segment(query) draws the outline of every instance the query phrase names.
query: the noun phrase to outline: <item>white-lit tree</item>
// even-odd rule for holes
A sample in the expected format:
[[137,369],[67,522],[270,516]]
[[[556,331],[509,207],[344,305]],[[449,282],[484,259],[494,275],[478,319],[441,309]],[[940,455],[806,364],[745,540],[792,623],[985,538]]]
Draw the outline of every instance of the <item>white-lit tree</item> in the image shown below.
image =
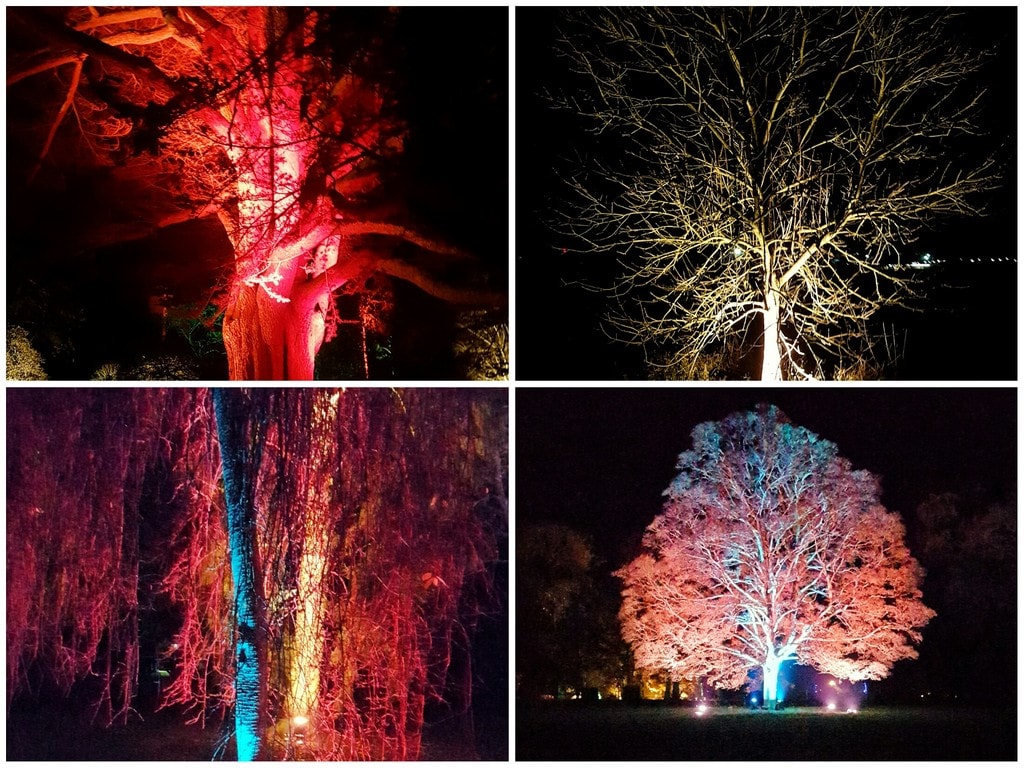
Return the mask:
[[632,647],[638,669],[667,670],[673,679],[705,677],[716,688],[739,688],[754,668],[762,671],[765,706],[775,707],[779,671],[783,662],[796,661],[844,680],[883,679],[897,660],[916,657],[914,646],[934,612],[922,603],[919,585],[924,573],[907,548],[899,516],[880,505],[878,479],[839,456],[835,445],[792,423],[772,405],[695,427],[692,448],[679,456],[679,473],[665,493],[669,500],[644,534],[644,552],[616,573],[624,582],[621,618],[623,636]]
[[665,368],[684,378],[699,378],[706,355],[736,348],[761,349],[760,379],[828,377],[870,360],[872,338],[867,321],[882,308],[906,303],[913,287],[910,272],[893,269],[899,250],[918,237],[922,228],[944,217],[983,215],[985,192],[995,185],[999,172],[994,157],[968,148],[979,131],[983,92],[970,85],[985,55],[948,33],[951,15],[889,8],[617,8],[585,11],[566,27],[558,48],[577,77],[552,97],[556,104],[579,116],[598,138],[566,174],[567,191],[555,225],[578,249],[616,258],[617,276],[606,288],[614,303],[606,324],[610,335],[661,357]]

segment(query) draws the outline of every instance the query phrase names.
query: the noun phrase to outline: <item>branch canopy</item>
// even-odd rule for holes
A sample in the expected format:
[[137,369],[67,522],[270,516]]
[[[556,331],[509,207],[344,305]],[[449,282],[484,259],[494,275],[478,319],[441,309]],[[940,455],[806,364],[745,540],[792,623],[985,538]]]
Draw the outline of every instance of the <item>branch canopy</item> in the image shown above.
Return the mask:
[[897,660],[917,657],[913,645],[921,640],[920,630],[935,613],[920,601],[923,572],[906,547],[901,519],[880,504],[878,479],[839,456],[835,445],[790,422],[775,406],[761,406],[756,412],[736,413],[719,422],[701,424],[693,430],[693,447],[679,456],[679,473],[667,489],[664,511],[650,524],[644,538],[644,553],[616,573],[624,582],[621,622],[624,639],[632,646],[638,668],[668,672],[676,679],[705,677],[718,687],[739,687],[751,669],[776,661],[794,660],[845,680],[883,679]]
[[844,361],[860,360],[872,344],[866,321],[884,307],[905,305],[916,289],[908,273],[893,267],[923,228],[950,217],[983,215],[987,193],[997,185],[997,157],[980,144],[985,94],[975,79],[987,55],[952,34],[953,15],[888,8],[672,8],[590,9],[570,18],[559,46],[575,78],[552,98],[554,105],[572,112],[596,138],[565,171],[566,193],[553,224],[576,249],[613,255],[621,266],[614,282],[602,286],[615,302],[605,327],[617,340],[675,352],[674,363],[692,371],[698,357],[723,344],[774,346],[788,377],[823,376]]

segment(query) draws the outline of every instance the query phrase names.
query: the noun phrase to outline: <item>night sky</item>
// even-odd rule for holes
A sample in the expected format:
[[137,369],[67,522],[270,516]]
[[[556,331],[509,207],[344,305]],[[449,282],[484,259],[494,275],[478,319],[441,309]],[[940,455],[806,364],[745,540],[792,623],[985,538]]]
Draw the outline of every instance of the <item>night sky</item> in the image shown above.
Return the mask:
[[[610,341],[601,328],[603,316],[612,307],[604,296],[584,288],[585,284],[605,284],[616,275],[614,258],[580,252],[571,241],[553,236],[547,225],[565,190],[559,176],[577,153],[591,160],[608,149],[597,145],[576,117],[552,110],[543,95],[579,86],[552,50],[566,9],[517,8],[516,121],[517,167],[516,268],[518,296],[530,296],[529,312],[522,309],[517,313],[517,376],[525,380],[635,380],[647,378],[640,348]],[[1016,380],[1016,262],[991,262],[995,257],[1016,256],[1016,8],[1008,7],[975,9],[963,7],[955,24],[958,35],[979,48],[994,46],[999,50],[980,76],[987,89],[984,118],[987,135],[978,142],[978,151],[1001,147],[1005,157],[1005,184],[988,199],[985,219],[947,221],[921,232],[912,252],[927,252],[952,264],[928,274],[927,297],[914,305],[916,312],[890,311],[883,321],[898,328],[902,357],[888,377],[904,381]],[[992,355],[984,353],[978,339],[996,337]]]
[[690,447],[693,427],[763,403],[774,403],[795,423],[838,445],[839,454],[851,460],[854,469],[866,469],[881,477],[882,503],[911,523],[915,508],[932,493],[955,492],[1011,500],[1016,487],[1016,390],[1012,388],[849,388],[677,387],[548,389],[519,387],[516,391],[516,525],[520,527],[536,522],[560,522],[587,534],[611,570],[631,558],[646,525],[661,511],[662,493],[674,476],[676,457]]

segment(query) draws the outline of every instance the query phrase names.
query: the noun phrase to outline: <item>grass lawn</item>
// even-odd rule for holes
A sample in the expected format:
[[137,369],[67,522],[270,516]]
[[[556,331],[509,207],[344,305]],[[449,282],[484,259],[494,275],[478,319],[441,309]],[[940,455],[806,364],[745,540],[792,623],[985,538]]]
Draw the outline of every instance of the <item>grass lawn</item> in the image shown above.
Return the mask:
[[515,730],[515,759],[520,760],[874,760],[1016,760],[1016,709],[984,709],[870,707],[855,714],[831,713],[821,709],[799,708],[776,712],[763,712],[734,708],[713,708],[700,718],[692,707],[659,705],[636,705],[611,702],[592,706],[573,701],[518,708]]

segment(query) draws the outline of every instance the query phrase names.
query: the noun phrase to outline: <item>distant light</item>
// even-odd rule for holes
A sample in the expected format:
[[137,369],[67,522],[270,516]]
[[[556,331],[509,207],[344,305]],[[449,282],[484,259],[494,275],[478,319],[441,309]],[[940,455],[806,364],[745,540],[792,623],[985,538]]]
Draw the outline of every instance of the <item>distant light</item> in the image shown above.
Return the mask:
[[294,727],[298,727],[300,728],[306,726],[308,723],[308,717],[301,715],[297,715],[292,718],[292,723]]
[[857,714],[858,712],[859,711],[855,708],[851,707],[846,710],[846,713],[851,714]]
[[707,710],[707,706],[704,704],[698,704],[696,711],[697,716],[703,716]]
[[733,255],[738,257],[743,255],[743,250],[741,247],[737,246],[733,248]]
[[834,702],[829,702],[827,705],[827,709],[830,711],[834,711],[836,708],[836,706]]

